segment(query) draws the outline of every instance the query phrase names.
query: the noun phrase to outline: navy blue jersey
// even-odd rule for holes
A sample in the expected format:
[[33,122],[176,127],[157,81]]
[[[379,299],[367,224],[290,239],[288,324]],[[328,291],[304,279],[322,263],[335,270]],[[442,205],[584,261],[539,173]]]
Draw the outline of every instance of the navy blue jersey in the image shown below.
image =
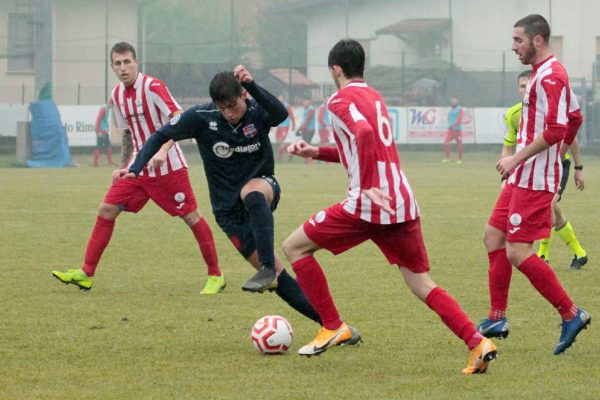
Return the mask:
[[214,215],[229,213],[238,203],[241,189],[251,179],[265,175],[274,175],[274,160],[269,134],[270,128],[276,126],[288,117],[287,109],[279,100],[253,82],[243,85],[254,99],[246,100],[247,111],[235,127],[227,121],[218,110],[214,102],[192,107],[182,114],[173,118],[169,123],[154,133],[144,145],[129,170],[137,175],[163,144],[170,140],[195,139],[203,161]]

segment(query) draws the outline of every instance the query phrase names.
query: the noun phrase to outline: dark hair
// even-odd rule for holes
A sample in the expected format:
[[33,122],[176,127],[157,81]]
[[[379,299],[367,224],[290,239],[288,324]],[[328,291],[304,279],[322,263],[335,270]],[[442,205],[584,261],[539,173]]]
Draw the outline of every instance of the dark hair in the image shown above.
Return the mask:
[[532,75],[532,71],[530,70],[526,70],[522,72],[518,75],[518,81],[522,78],[526,78],[530,79],[531,75]]
[[225,71],[215,75],[210,83],[209,92],[211,99],[215,102],[224,102],[231,101],[242,95],[243,90],[241,85],[234,76],[233,71]]
[[546,43],[549,43],[550,36],[551,32],[550,27],[548,23],[544,17],[538,14],[531,14],[517,21],[514,25],[514,27],[523,27],[525,33],[531,41],[534,37],[538,35],[542,37]]
[[113,53],[124,54],[122,53],[131,52],[134,60],[135,58],[136,60],[136,53],[135,49],[130,43],[126,42],[119,42],[115,44],[114,44],[111,50],[110,55],[111,61],[112,63],[112,57]]
[[365,53],[360,43],[351,39],[343,39],[336,43],[329,53],[328,58],[328,65],[330,69],[335,65],[339,66],[342,70],[345,77],[348,78],[362,78],[364,73],[365,59]]

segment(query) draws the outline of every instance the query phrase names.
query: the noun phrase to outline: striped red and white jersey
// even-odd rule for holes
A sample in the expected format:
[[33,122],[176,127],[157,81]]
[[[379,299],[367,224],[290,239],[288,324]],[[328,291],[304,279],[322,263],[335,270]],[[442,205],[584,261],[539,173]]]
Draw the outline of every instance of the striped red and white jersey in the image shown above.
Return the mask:
[[[169,121],[169,115],[182,109],[173,98],[165,84],[161,81],[150,76],[139,73],[133,85],[127,87],[122,83],[118,84],[112,91],[113,109],[118,128],[122,130],[127,129],[131,131],[134,147],[134,151],[130,161],[130,165],[143,145],[154,132]],[[187,167],[185,157],[177,143],[169,149],[167,160],[159,170],[148,170],[148,166],[139,174],[151,177],[162,176],[174,171]]]
[[[519,152],[541,135],[550,127],[564,131],[563,138],[567,131],[569,112],[573,112],[571,99],[572,93],[569,84],[567,71],[552,55],[540,64],[533,66],[531,78],[527,86],[526,93],[524,98],[519,131],[517,137],[517,144],[516,151]],[[555,193],[558,189],[561,180],[562,166],[560,155],[562,139],[545,150],[529,158],[519,165],[508,179],[508,182],[530,190],[541,190]]]
[[[411,187],[401,168],[399,156],[395,146],[391,121],[384,101],[379,93],[361,81],[353,81],[331,96],[328,104],[332,129],[341,161],[348,173],[349,184],[346,198],[342,203],[345,210],[357,218],[376,224],[391,224],[415,220],[419,215],[419,209]],[[361,192],[367,187],[361,187],[361,182],[370,181],[370,186],[378,188],[392,198],[387,204],[397,212],[392,216],[375,205]],[[371,127],[366,131],[373,136],[369,140],[372,148],[358,148],[357,133],[364,126],[363,121]],[[361,168],[361,159],[367,152],[373,152],[367,155],[374,160]],[[362,124],[360,128],[357,124]]]

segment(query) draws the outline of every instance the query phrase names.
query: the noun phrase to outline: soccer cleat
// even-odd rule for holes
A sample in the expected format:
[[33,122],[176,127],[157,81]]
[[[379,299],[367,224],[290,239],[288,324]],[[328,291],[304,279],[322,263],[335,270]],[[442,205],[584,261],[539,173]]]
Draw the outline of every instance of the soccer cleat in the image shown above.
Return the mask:
[[443,161],[442,159],[442,164],[447,164],[451,162],[451,160],[449,159],[444,159]]
[[458,160],[457,159],[456,164],[461,165],[463,164],[463,161],[462,160]]
[[550,265],[550,262],[549,257],[548,259],[546,255],[539,255],[540,259],[541,259],[546,262],[546,264]]
[[362,338],[359,332],[355,327],[348,325],[348,327],[351,331],[352,335],[351,339],[350,339],[345,342],[340,344],[341,346],[352,345],[358,345],[363,342]]
[[588,256],[578,257],[575,255],[570,265],[570,269],[573,270],[578,270],[582,268],[588,261]]
[[561,333],[559,341],[554,351],[555,355],[561,354],[575,342],[577,336],[582,329],[586,329],[587,325],[591,323],[591,315],[586,311],[578,307],[578,309],[576,317],[568,321],[563,321]]
[[277,285],[277,280],[276,273],[274,268],[270,268],[263,265],[257,272],[254,276],[245,282],[242,286],[242,291],[256,292],[261,293],[267,290],[271,291],[276,289]]
[[505,339],[509,334],[509,324],[507,318],[502,318],[497,320],[484,319],[478,324],[477,329],[482,335],[488,338],[492,338]]
[[86,273],[79,269],[71,269],[66,272],[54,271],[52,273],[53,276],[62,282],[66,284],[73,284],[77,286],[82,290],[90,290],[93,285],[93,277],[89,277]]
[[308,356],[317,355],[327,350],[328,348],[336,346],[357,344],[362,340],[358,331],[354,328],[350,328],[347,324],[343,323],[338,329],[333,330],[329,330],[323,327],[319,331],[316,337],[309,343],[298,350],[298,355]]
[[468,365],[462,372],[465,374],[472,374],[485,373],[487,370],[488,364],[497,357],[497,350],[495,344],[487,338],[483,338],[480,344],[472,350],[470,352],[470,356]]
[[219,276],[209,276],[204,288],[199,294],[204,294],[208,295],[213,294],[217,294],[224,290],[226,286],[224,275]]

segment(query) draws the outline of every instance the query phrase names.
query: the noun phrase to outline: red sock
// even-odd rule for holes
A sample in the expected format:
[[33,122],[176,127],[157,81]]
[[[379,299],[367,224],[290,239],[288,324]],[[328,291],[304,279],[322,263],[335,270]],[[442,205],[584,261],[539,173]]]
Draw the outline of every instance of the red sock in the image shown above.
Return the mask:
[[112,158],[113,150],[112,152],[112,147],[108,147],[107,150],[107,157],[109,165],[112,165],[113,163]]
[[209,276],[221,276],[221,272],[218,263],[218,257],[211,229],[205,219],[201,218],[191,229],[199,245],[201,253],[207,265],[208,273]]
[[560,314],[563,320],[570,320],[577,315],[572,312],[576,308],[558,280],[553,270],[540,258],[537,255],[533,254],[522,262],[518,268],[529,280],[539,293],[555,307]]
[[98,166],[98,162],[100,155],[100,151],[99,149],[95,149],[93,153],[93,164],[94,166]]
[[322,324],[326,329],[333,330],[337,329],[341,326],[343,322],[336,308],[331,296],[328,286],[326,278],[321,267],[313,256],[307,256],[293,263],[292,266],[296,275],[296,279],[312,306],[321,318]]
[[508,302],[509,290],[512,273],[512,266],[508,260],[506,254],[506,249],[503,248],[498,250],[488,253],[489,265],[488,275],[491,306],[490,313],[488,318],[492,320],[497,320],[505,317]]
[[461,160],[463,156],[464,152],[464,147],[462,143],[462,141],[457,141],[457,147],[458,159]]
[[[437,287],[430,292],[426,298],[426,305],[438,314],[444,323],[453,333],[464,341],[468,345],[470,350],[478,345],[482,337],[477,337],[477,330],[455,299],[442,289]],[[475,337],[480,340],[471,340]]]
[[82,269],[89,277],[94,276],[98,264],[102,255],[110,240],[115,224],[115,220],[108,220],[98,216],[93,230],[88,242],[85,254],[84,263]]

